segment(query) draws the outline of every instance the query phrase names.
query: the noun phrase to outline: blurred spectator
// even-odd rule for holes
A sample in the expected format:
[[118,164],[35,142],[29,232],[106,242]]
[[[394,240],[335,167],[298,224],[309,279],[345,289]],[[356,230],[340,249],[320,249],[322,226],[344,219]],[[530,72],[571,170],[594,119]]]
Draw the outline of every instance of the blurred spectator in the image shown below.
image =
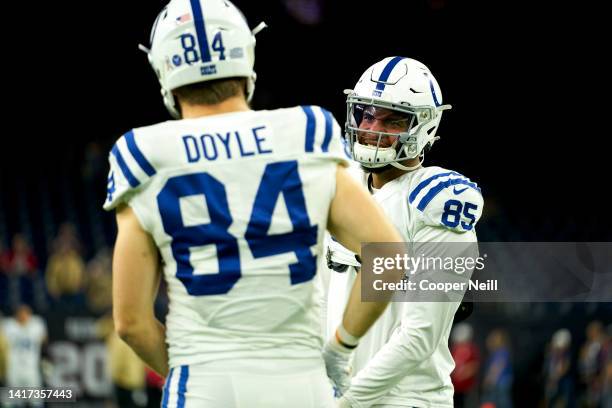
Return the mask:
[[14,318],[7,319],[2,323],[2,328],[8,344],[8,351],[6,383],[7,387],[42,387],[42,379],[40,365],[41,349],[47,338],[47,333],[46,326],[43,319],[37,316],[33,316],[30,307],[26,305],[20,305],[16,310]]
[[3,263],[6,271],[10,274],[18,276],[28,275],[32,276],[36,275],[38,268],[38,262],[36,257],[25,238],[22,234],[16,234],[13,238],[11,250],[5,252]]
[[84,263],[79,253],[76,235],[71,224],[64,224],[55,240],[53,247],[54,248],[47,265],[46,276],[47,289],[52,298],[62,306],[67,308],[67,311],[73,310],[82,306],[83,302],[83,293],[85,274],[85,268]]
[[101,178],[106,176],[107,164],[107,159],[99,143],[95,141],[92,141],[86,146],[84,154],[84,164],[82,170],[82,175],[84,180],[93,183]]
[[5,298],[4,303],[5,308],[12,310],[20,304],[25,303],[32,305],[35,303],[35,290],[43,290],[38,283],[38,261],[33,251],[30,247],[25,237],[21,234],[15,234],[12,241],[12,245],[11,249],[2,253],[2,268],[6,274],[1,284],[5,287],[4,292]]
[[97,315],[105,314],[110,311],[112,300],[112,289],[111,266],[110,256],[107,249],[103,249],[97,253],[95,257],[87,264],[87,275],[86,298],[88,307],[90,311]]
[[60,247],[67,246],[71,248],[79,254],[82,254],[82,246],[77,233],[76,228],[71,222],[65,222],[60,225],[57,235],[52,244],[52,251],[58,251]]
[[161,406],[162,395],[162,391],[165,381],[165,379],[155,372],[148,367],[146,367],[146,382],[147,404],[147,408],[157,408]]
[[0,272],[5,271],[7,266],[6,264],[8,259],[8,251],[6,247],[5,242],[4,236],[0,235]]
[[509,342],[506,333],[500,329],[495,329],[488,334],[486,344],[489,354],[485,367],[483,385],[483,394],[482,403],[492,403],[496,408],[509,408],[513,407],[511,393],[512,393],[513,373],[510,358]]
[[604,362],[604,367],[602,371],[602,391],[601,406],[605,408],[612,408],[612,324],[607,326],[607,336],[604,346],[603,358]]
[[111,379],[113,383],[116,403],[118,407],[127,408],[144,406],[146,403],[145,382],[145,365],[142,361],[126,343],[121,340],[114,329],[112,317],[110,314],[100,320],[99,325],[100,335],[106,339]]
[[4,245],[4,238],[0,235],[0,312],[7,312],[9,309],[9,304],[8,277],[8,273],[6,270],[6,261],[8,258],[8,254],[6,249]]
[[597,321],[593,321],[586,327],[586,340],[580,350],[578,364],[578,368],[580,384],[580,407],[597,408],[601,400],[603,372],[605,363],[604,356],[605,335],[601,322]]
[[545,376],[546,380],[545,397],[545,406],[557,408],[574,406],[573,396],[574,388],[573,380],[570,374],[571,364],[571,355],[570,351],[571,341],[571,335],[568,329],[560,329],[553,334],[551,341],[548,355],[545,364]]
[[477,392],[477,386],[478,374],[480,363],[480,352],[473,340],[473,330],[470,324],[466,323],[459,323],[454,328],[451,334],[451,351],[455,364],[455,368],[451,375],[452,380],[455,392],[454,397],[454,404],[456,408],[473,407],[477,406],[478,397]]

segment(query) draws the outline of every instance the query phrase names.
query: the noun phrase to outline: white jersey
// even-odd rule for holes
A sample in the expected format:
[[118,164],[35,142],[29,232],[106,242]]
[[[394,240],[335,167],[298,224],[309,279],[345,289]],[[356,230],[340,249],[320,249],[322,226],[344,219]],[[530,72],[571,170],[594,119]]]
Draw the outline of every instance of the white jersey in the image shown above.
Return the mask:
[[167,122],[132,130],[118,140],[111,151],[107,201],[103,207],[109,211],[122,202],[130,205],[143,227],[153,238],[161,253],[170,299],[166,333],[171,367],[234,359],[320,359],[322,341],[319,328],[318,294],[313,282],[322,250],[330,204],[334,196],[337,164],[346,160],[340,136],[340,128],[330,113],[314,105],[267,111],[246,111]]
[[40,317],[32,316],[25,325],[18,323],[16,319],[12,318],[5,320],[2,325],[2,331],[7,341],[8,347],[7,372],[7,385],[12,386],[41,386],[40,363],[42,344],[47,336],[46,326],[44,322]]
[[[448,347],[448,340],[454,315],[460,302],[392,302],[384,313],[361,340],[355,352],[353,363],[354,376],[346,398],[356,407],[366,407],[373,403],[412,407],[453,407],[453,388],[450,377],[454,363]],[[483,200],[478,186],[460,174],[438,167],[424,167],[405,174],[373,192],[373,196],[408,243],[435,242],[477,242],[474,227],[482,212]],[[328,336],[339,323],[348,293],[355,277],[355,269],[351,267],[347,273],[331,272],[327,307],[328,311],[327,328]],[[335,261],[342,262],[353,258],[350,252],[331,240],[329,245]],[[360,168],[352,167],[352,173],[367,186],[367,176]],[[432,257],[437,254],[424,254]]]

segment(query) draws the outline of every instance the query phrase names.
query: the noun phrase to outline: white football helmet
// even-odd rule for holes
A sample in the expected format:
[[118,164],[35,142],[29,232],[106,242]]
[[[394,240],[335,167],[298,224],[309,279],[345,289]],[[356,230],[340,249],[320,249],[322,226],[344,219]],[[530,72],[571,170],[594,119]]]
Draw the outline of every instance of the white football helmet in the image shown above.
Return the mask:
[[[401,57],[388,57],[368,68],[361,77],[353,90],[346,90],[347,98],[347,121],[345,125],[346,134],[349,141],[353,158],[366,168],[378,168],[390,165],[403,170],[414,170],[421,165],[425,152],[437,140],[436,133],[443,110],[451,109],[451,105],[442,105],[442,94],[436,79],[425,65],[413,59]],[[380,108],[391,111],[404,118],[405,127],[397,132],[389,132],[359,129],[366,111]],[[359,142],[359,133],[378,136],[378,142],[365,144]],[[417,166],[407,167],[399,162],[418,157],[420,162]],[[392,145],[386,147],[380,143],[384,137],[391,137],[394,141]]]
[[171,0],[158,16],[152,28],[150,41],[152,49],[140,48],[148,53],[149,61],[159,80],[164,103],[171,115],[176,118],[180,117],[172,91],[184,85],[230,77],[247,77],[247,98],[250,102],[254,90],[256,75],[253,69],[255,56],[255,35],[265,24],[260,24],[255,30],[251,31],[243,14],[229,0]]

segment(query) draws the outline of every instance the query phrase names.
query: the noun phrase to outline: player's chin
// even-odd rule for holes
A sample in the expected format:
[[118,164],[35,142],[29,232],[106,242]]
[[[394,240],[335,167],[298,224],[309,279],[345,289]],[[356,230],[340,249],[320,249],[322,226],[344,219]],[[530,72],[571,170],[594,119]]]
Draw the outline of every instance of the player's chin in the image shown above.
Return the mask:
[[390,164],[380,167],[373,168],[367,167],[362,164],[361,166],[362,170],[368,173],[372,173],[377,174],[382,173],[392,168],[392,167]]

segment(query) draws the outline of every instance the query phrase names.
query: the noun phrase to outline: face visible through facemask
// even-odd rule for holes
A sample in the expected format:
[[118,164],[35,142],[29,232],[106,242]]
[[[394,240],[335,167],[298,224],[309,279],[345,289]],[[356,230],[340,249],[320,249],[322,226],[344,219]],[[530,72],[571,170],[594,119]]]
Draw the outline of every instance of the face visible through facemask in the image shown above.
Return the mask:
[[410,124],[411,115],[394,111],[389,109],[372,106],[368,106],[364,108],[363,117],[359,126],[362,131],[358,132],[358,143],[365,145],[377,146],[380,137],[379,148],[387,148],[395,145],[398,137],[389,135],[382,135],[375,133],[365,132],[365,130],[370,130],[374,132],[382,132],[396,134],[407,131]]

